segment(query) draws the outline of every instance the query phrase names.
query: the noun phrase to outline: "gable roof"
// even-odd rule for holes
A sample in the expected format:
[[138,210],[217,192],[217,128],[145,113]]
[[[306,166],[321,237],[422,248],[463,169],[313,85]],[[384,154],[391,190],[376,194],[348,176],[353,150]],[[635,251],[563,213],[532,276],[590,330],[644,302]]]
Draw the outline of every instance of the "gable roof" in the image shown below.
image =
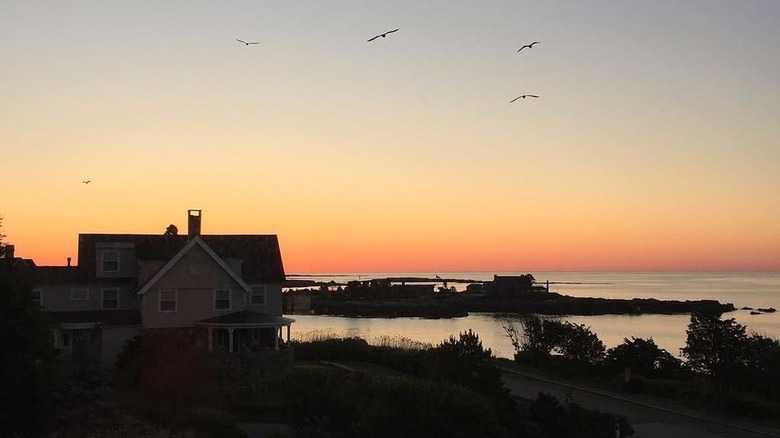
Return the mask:
[[197,245],[201,247],[205,252],[247,292],[251,292],[252,288],[234,272],[199,236],[196,236],[186,245],[138,291],[138,295],[142,295],[147,291],[179,262],[184,255]]
[[[237,259],[242,261],[241,268],[243,280],[249,284],[272,283],[280,283],[286,280],[277,235],[201,235],[199,236],[222,260]],[[176,256],[188,243],[188,237],[184,235],[171,236],[140,234],[79,234],[78,266],[85,269],[89,275],[94,276],[96,263],[98,262],[97,245],[101,243],[129,243],[133,245],[135,258],[142,260],[153,260],[166,261]]]

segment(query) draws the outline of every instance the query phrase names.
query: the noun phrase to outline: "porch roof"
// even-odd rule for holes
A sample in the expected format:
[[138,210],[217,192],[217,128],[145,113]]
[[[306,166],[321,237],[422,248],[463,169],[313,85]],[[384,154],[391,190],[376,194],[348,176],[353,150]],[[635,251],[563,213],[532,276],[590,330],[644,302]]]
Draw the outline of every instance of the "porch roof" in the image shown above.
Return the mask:
[[106,325],[141,325],[141,320],[140,311],[133,309],[122,309],[118,310],[75,311],[51,311],[47,313],[55,323],[62,325],[67,324],[93,324],[91,323]]
[[260,328],[289,326],[296,320],[289,318],[282,317],[282,316],[244,310],[202,320],[196,322],[196,325],[201,326],[223,327],[228,326],[239,328]]

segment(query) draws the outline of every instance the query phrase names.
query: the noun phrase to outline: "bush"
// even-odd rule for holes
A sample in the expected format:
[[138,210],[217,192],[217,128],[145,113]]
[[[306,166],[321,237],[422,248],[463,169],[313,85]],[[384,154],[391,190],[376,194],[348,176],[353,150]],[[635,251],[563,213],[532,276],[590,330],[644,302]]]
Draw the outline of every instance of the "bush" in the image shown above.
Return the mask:
[[374,379],[337,369],[317,367],[298,367],[287,383],[287,396],[293,424],[300,436],[356,436],[395,437],[399,436],[498,437],[507,436],[507,432],[498,420],[489,403],[477,394],[449,384],[418,380],[410,378]]
[[[562,404],[552,395],[540,393],[537,399],[531,402],[529,406],[529,418],[538,425],[541,432],[541,437],[560,438],[574,437],[581,438],[597,438],[614,436],[616,423],[615,416],[585,409],[573,403]],[[617,421],[621,436],[631,436],[635,432],[622,416]]]
[[295,343],[295,351],[297,359],[306,360],[358,360],[369,355],[370,347],[364,339],[355,337],[349,338],[333,338],[316,341],[302,342]]
[[681,375],[683,368],[682,362],[663,349],[657,346],[652,338],[647,339],[631,337],[631,341],[626,337],[621,345],[611,348],[607,351],[605,363],[611,372],[615,373],[622,372],[626,368],[630,368],[632,375],[637,374],[647,377],[673,377]]

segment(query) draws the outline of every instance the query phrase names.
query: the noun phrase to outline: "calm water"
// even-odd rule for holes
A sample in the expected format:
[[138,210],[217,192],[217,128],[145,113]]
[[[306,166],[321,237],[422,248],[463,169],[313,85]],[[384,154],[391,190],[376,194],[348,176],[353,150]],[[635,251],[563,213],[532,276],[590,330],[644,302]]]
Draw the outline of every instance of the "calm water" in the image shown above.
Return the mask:
[[[623,298],[655,298],[663,300],[687,300],[710,299],[733,304],[737,307],[772,307],[780,309],[780,273],[606,273],[584,272],[533,272],[534,277],[541,282],[550,280],[550,290],[566,295],[582,297]],[[296,320],[291,332],[293,339],[302,339],[327,333],[339,336],[359,336],[375,342],[383,336],[402,337],[432,344],[436,344],[461,332],[471,329],[478,333],[486,348],[491,348],[497,357],[512,357],[513,350],[502,327],[507,322],[518,321],[515,315],[471,314],[467,317],[435,320],[416,318],[353,318],[306,315],[292,315]],[[652,315],[630,316],[607,315],[603,316],[564,316],[559,319],[589,326],[608,347],[616,346],[626,337],[652,337],[658,345],[679,357],[679,350],[685,343],[685,330],[689,321],[689,315]],[[310,278],[322,281],[346,282],[350,280],[405,276],[431,278],[435,277],[480,280],[491,280],[494,273],[367,273],[332,276],[288,276],[292,278]],[[749,331],[780,338],[780,312],[772,314],[750,315],[750,310],[738,310],[724,316],[747,326]],[[453,284],[460,290],[465,289],[466,284]]]

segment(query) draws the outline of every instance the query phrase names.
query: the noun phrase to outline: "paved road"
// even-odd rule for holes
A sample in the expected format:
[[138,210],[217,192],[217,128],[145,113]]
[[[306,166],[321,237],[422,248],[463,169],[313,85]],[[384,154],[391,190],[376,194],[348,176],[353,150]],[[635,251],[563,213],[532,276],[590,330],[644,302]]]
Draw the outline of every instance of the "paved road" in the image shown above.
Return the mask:
[[587,408],[625,416],[635,430],[634,438],[764,438],[770,437],[780,438],[780,430],[725,419],[695,412],[661,405],[660,402],[632,401],[622,395],[597,392],[584,388],[571,386],[517,373],[513,371],[504,370],[504,382],[513,395],[533,400],[541,392],[552,394],[560,400],[564,400],[568,394],[574,403]]

